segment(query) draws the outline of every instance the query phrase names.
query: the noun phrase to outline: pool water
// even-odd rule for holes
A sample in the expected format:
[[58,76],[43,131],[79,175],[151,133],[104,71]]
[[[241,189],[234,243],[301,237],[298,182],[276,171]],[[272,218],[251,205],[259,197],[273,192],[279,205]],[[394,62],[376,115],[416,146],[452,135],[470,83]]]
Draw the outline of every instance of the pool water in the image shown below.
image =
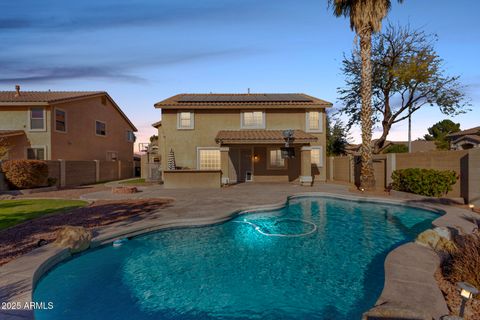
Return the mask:
[[35,319],[146,319],[359,319],[364,312],[373,306],[382,291],[384,280],[384,260],[390,250],[413,239],[419,233],[431,226],[431,221],[438,217],[438,213],[402,206],[357,202],[324,197],[305,197],[290,200],[288,206],[280,210],[259,212],[240,215],[226,223],[207,227],[166,230],[132,239],[120,247],[108,246],[85,253],[57,266],[39,282],[34,293],[35,301],[54,302],[53,310],[35,310]]

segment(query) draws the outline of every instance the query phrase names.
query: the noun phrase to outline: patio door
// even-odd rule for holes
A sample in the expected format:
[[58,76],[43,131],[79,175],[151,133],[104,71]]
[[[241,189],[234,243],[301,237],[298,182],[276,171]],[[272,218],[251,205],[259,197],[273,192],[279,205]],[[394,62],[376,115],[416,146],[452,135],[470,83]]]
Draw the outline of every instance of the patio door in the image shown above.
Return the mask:
[[230,148],[230,155],[236,174],[237,178],[237,182],[243,182],[247,181],[247,174],[251,177],[253,173],[252,170],[252,152],[251,148],[234,148],[236,149]]

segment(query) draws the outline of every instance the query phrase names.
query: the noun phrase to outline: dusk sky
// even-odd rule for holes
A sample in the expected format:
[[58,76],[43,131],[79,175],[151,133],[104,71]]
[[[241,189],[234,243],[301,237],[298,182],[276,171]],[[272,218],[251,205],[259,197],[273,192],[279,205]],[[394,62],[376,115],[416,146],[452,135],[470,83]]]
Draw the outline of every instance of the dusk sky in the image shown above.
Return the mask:
[[[139,129],[138,142],[146,142],[155,131],[149,124],[160,120],[160,111],[153,108],[154,103],[178,93],[244,93],[249,88],[255,93],[302,92],[333,102],[338,107],[336,88],[344,85],[344,78],[340,71],[342,55],[352,49],[354,38],[347,19],[334,17],[324,0],[135,0],[72,1],[58,0],[1,1],[0,8],[0,90],[13,90],[16,83],[24,90],[105,90],[112,96]],[[470,0],[406,0],[402,5],[395,3],[388,17],[392,23],[408,24],[438,35],[437,51],[445,61],[444,67],[449,75],[460,75],[472,104],[472,112],[453,118],[463,129],[480,125],[480,23],[478,17],[480,2]],[[421,137],[432,124],[445,118],[437,108],[427,107],[413,116],[413,138]],[[389,138],[393,140],[407,140],[406,123],[395,126]],[[358,127],[350,132],[355,141],[359,141]]]

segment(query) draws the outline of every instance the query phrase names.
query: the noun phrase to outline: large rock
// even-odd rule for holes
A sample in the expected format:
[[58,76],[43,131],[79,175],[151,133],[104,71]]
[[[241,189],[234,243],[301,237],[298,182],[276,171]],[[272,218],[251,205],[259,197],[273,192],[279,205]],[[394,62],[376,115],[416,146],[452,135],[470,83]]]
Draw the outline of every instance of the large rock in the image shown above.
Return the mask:
[[71,253],[75,253],[83,251],[89,248],[92,237],[92,232],[82,227],[66,226],[58,231],[54,244],[59,247],[64,248],[69,248]]
[[428,247],[438,252],[452,252],[455,248],[454,242],[450,240],[452,235],[448,231],[441,228],[436,228],[433,230],[429,229],[423,232],[416,237],[415,243]]

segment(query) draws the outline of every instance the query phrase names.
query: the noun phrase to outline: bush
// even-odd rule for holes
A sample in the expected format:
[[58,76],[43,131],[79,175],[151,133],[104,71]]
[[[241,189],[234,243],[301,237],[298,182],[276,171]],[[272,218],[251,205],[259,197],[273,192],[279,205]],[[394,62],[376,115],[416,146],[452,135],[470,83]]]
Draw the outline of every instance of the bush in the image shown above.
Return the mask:
[[48,166],[45,161],[33,160],[11,160],[3,162],[1,168],[5,175],[6,180],[12,188],[19,189],[25,189],[46,186],[48,177]]
[[451,253],[450,257],[443,266],[443,272],[447,279],[453,283],[462,282],[467,282],[471,284],[476,288],[480,288],[480,233],[478,232],[472,234],[456,238],[456,249]]
[[453,171],[447,170],[443,171],[431,169],[408,168],[410,169],[395,170],[392,174],[393,181],[392,186],[393,190],[408,192],[421,195],[439,197],[446,194],[447,192],[452,190],[452,187],[456,182],[458,178],[457,174]]
[[384,154],[389,153],[407,153],[408,151],[408,146],[401,144],[393,144],[395,145],[391,145],[384,150],[383,152]]

